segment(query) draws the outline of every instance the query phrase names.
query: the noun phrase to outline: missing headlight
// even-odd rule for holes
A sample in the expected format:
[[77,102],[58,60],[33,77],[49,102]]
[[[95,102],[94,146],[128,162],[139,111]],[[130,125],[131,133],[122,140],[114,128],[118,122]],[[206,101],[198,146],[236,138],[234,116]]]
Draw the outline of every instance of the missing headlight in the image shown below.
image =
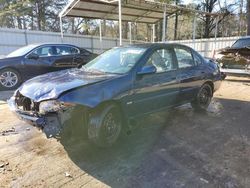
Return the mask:
[[51,112],[57,112],[61,110],[64,110],[71,107],[75,106],[75,104],[70,103],[66,103],[55,100],[47,100],[49,101],[44,101],[40,103],[39,109],[39,113],[41,114],[45,114]]

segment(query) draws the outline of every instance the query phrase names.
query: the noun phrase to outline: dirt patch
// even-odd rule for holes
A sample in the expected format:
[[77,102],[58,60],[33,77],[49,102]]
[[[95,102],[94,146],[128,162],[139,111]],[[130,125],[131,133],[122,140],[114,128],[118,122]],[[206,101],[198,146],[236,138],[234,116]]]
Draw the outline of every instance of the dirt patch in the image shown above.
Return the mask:
[[[250,162],[249,158],[250,152],[250,130],[249,126],[250,118],[249,114],[250,104],[250,79],[244,78],[228,77],[223,83],[220,90],[216,93],[213,101],[206,113],[195,113],[189,104],[170,111],[153,114],[140,120],[139,127],[133,131],[131,135],[123,137],[113,148],[103,149],[96,149],[83,138],[68,138],[61,143],[54,139],[48,139],[37,129],[19,120],[9,111],[5,101],[10,95],[0,93],[0,98],[2,105],[0,103],[0,132],[14,127],[16,134],[0,135],[0,186],[5,187],[93,187],[212,187],[250,187]],[[5,164],[7,161],[6,170],[1,170],[1,163]]]

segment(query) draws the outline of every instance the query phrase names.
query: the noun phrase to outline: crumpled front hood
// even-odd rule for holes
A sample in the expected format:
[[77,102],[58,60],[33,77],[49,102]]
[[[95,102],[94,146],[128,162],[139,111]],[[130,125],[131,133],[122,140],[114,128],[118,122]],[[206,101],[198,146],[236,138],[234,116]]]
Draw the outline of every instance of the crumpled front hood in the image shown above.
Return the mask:
[[105,74],[97,72],[86,72],[81,69],[69,69],[67,70],[59,71],[46,74],[39,76],[36,77],[27,81],[18,89],[21,94],[25,96],[30,98],[36,102],[39,102],[45,100],[58,98],[59,95],[69,90],[83,86],[95,83],[109,79],[114,77],[117,75],[111,74]]

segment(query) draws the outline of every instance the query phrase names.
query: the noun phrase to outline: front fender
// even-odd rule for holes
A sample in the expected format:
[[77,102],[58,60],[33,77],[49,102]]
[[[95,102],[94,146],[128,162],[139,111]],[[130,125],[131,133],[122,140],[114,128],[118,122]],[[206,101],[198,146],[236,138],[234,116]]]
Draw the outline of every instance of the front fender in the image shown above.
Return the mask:
[[86,86],[81,88],[73,89],[62,94],[58,99],[59,101],[71,103],[78,104],[92,108],[94,108],[100,104],[106,101],[115,100],[124,100],[130,93],[130,92],[132,85],[131,77],[128,75],[129,76],[125,76],[119,77],[114,79],[101,82]]

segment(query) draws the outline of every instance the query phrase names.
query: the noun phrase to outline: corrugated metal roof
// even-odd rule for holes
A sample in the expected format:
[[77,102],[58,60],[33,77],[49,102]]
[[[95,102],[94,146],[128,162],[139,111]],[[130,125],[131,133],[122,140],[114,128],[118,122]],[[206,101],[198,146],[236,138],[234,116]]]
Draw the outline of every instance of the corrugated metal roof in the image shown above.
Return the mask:
[[[118,7],[118,2],[108,3],[101,0],[72,0],[65,8],[60,14],[60,16],[76,17],[80,17],[92,19],[119,20]],[[151,23],[155,23],[163,18],[163,9],[162,5],[149,3],[143,0],[122,0],[122,20],[132,22]],[[174,13],[179,9],[176,7],[166,7],[167,16]]]
[[[186,12],[195,12],[201,14],[218,15],[195,10],[179,6],[168,4],[162,4],[161,2],[152,0],[121,0],[122,4],[122,20],[131,22],[148,23],[154,24],[155,23],[163,18],[163,12],[166,7],[166,15],[168,16],[173,14],[179,11]],[[67,6],[63,10],[60,14],[61,17],[65,16],[72,17],[80,17],[92,19],[120,20],[119,19],[118,6],[118,2],[115,0],[71,0]]]

